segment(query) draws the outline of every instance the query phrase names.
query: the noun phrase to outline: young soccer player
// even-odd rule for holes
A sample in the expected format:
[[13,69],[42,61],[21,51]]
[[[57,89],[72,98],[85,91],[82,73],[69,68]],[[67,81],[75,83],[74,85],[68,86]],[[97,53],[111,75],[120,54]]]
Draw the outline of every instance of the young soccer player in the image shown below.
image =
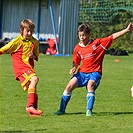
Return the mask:
[[[72,75],[72,77],[68,84],[67,85],[63,93],[60,103],[60,109],[56,112],[54,113],[57,115],[61,115],[65,113],[65,110],[68,103],[71,97],[72,93],[72,92],[75,88],[80,87],[86,86],[87,90],[86,101],[87,99],[86,116],[92,116],[92,111],[95,99],[95,92],[100,83],[100,80],[102,76],[102,64],[105,53],[105,52],[111,45],[113,40],[119,37],[133,29],[133,24],[130,23],[127,27],[126,29],[122,30],[111,35],[105,38],[99,38],[92,40],[88,39],[90,38],[90,26],[87,24],[83,24],[79,25],[78,30],[79,43],[75,46],[73,54],[73,60],[72,58],[73,65],[71,70],[70,68],[70,75]],[[75,73],[78,68],[78,70],[76,74],[73,73]],[[78,65],[82,64],[81,65],[81,66]]]
[[43,113],[42,111],[38,109],[38,96],[36,90],[37,84],[39,79],[38,78],[34,69],[34,60],[38,61],[39,51],[39,43],[32,35],[34,31],[35,27],[35,25],[30,19],[26,19],[22,21],[20,25],[20,35],[14,39],[12,40],[6,45],[1,48],[0,49],[0,54],[11,54],[12,60],[12,64],[16,80],[20,81],[20,83],[25,91],[28,91],[28,98],[26,108],[26,112],[28,112],[30,116],[38,116],[42,114]]

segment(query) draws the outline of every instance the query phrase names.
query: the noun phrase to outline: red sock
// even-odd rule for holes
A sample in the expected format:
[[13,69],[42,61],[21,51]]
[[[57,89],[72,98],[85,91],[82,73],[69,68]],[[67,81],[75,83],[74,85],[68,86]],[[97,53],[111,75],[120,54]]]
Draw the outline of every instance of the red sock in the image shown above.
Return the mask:
[[36,103],[36,101],[35,103],[36,99],[36,89],[34,88],[29,88],[28,91],[28,96],[27,107],[33,106],[34,108]]
[[39,95],[35,94],[35,103],[34,103],[36,110],[38,107],[38,96]]
[[32,93],[28,94],[28,96],[27,107],[33,106],[34,108],[35,104],[35,93]]

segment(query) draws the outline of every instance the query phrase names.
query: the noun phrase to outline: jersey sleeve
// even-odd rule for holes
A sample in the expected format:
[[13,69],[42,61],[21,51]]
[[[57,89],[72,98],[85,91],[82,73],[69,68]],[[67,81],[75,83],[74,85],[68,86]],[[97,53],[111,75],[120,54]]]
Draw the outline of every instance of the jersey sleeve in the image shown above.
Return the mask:
[[35,37],[33,40],[34,46],[33,52],[36,57],[35,60],[38,61],[39,51],[39,43],[37,39],[36,41]]
[[0,49],[0,53],[3,54],[12,54],[12,53],[17,51],[21,46],[21,44],[16,42],[18,41],[15,39],[11,41]]
[[101,38],[99,43],[103,49],[107,50],[112,44],[113,38],[112,34],[111,36],[105,38]]
[[77,64],[80,65],[81,60],[80,53],[78,51],[78,47],[77,45],[74,49],[72,62]]

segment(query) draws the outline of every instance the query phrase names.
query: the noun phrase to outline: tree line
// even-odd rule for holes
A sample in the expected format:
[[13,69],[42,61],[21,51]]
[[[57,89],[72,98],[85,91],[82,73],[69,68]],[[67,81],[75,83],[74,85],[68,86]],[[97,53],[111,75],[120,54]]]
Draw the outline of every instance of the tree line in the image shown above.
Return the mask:
[[[79,9],[79,24],[82,23],[86,22],[90,24],[92,32],[91,37],[92,38],[105,37],[113,33],[121,30],[127,27],[127,26],[131,21],[133,24],[133,0],[121,1],[112,0],[111,2],[108,0],[80,0]],[[133,32],[130,32],[115,40],[114,41],[112,46],[110,47],[112,48],[124,50],[128,50],[129,52],[133,51]],[[107,19],[108,17],[108,21]]]

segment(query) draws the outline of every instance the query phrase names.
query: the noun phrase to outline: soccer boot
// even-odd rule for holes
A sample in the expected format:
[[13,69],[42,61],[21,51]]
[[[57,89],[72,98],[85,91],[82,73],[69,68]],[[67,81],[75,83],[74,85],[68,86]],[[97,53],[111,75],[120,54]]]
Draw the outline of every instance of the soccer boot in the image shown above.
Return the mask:
[[32,107],[26,107],[26,112],[28,112],[33,114],[40,115],[44,112],[40,111],[42,110],[36,109],[35,108],[31,106]]
[[59,110],[53,114],[58,115],[62,115],[66,113],[64,112],[62,112]]
[[86,112],[86,116],[92,116],[92,111],[91,110],[87,110]]
[[40,117],[41,115],[40,113],[40,115],[32,113],[29,113],[29,116],[32,117]]

